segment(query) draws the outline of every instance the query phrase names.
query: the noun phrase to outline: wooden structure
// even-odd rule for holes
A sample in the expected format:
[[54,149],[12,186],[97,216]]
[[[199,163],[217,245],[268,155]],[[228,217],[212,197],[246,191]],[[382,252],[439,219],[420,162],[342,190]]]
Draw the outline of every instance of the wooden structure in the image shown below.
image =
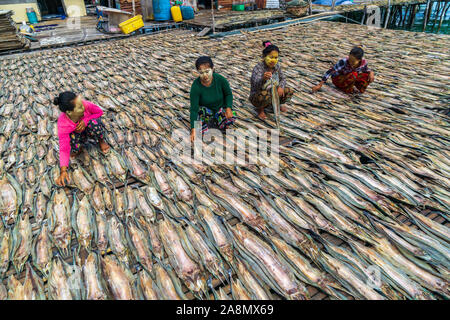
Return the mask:
[[119,0],[120,5],[120,9],[123,11],[126,11],[132,13],[135,15],[142,14],[142,10],[141,1],[139,0]]
[[13,13],[11,10],[5,11],[7,10],[0,10],[0,51],[13,50],[13,49],[28,48],[30,45],[30,41],[22,36],[17,30],[15,23],[12,18]]

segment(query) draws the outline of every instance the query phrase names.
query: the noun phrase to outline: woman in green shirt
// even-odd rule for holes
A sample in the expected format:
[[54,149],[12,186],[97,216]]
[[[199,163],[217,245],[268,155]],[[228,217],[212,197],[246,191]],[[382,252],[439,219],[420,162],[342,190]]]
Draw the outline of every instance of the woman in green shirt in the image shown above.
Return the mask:
[[195,131],[194,126],[196,121],[201,121],[202,125],[202,133],[206,132],[212,122],[217,124],[218,128],[223,131],[233,124],[236,119],[236,113],[232,110],[233,96],[228,81],[222,76],[214,72],[214,66],[210,57],[203,56],[197,59],[196,64],[196,68],[200,75],[192,84],[190,94],[190,114],[191,136],[191,142],[195,137]]

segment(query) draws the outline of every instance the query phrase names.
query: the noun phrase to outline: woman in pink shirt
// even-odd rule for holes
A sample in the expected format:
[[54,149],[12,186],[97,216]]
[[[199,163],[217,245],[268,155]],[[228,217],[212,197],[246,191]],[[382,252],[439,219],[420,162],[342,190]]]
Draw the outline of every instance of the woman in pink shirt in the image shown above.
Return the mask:
[[90,139],[98,142],[101,151],[105,153],[109,151],[109,146],[103,138],[104,128],[100,118],[103,114],[102,108],[88,101],[82,99],[80,95],[68,91],[59,94],[54,100],[54,104],[59,106],[61,112],[57,123],[59,143],[61,175],[57,178],[56,183],[61,186],[65,186],[65,180],[69,181],[67,170],[69,163],[70,155],[77,156],[82,150],[82,146]]

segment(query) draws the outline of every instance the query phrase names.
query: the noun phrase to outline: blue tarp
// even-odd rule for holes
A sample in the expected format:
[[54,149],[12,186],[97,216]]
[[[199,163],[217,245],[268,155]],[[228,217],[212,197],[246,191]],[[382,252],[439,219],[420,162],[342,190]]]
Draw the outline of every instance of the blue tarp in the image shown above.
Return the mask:
[[[315,0],[317,1],[313,1],[312,3],[317,5],[332,6],[332,0]],[[335,5],[335,6],[342,5],[352,5],[353,3],[352,1],[346,0],[336,0]]]

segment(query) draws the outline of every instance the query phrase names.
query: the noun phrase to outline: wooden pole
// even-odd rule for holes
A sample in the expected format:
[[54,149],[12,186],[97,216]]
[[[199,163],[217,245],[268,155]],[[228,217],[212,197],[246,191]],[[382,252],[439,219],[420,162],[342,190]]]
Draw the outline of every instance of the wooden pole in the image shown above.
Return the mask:
[[[413,13],[411,18],[410,27],[411,28],[413,28],[415,20],[417,10],[418,11],[420,11],[420,4],[418,5],[414,5],[413,8]],[[418,8],[419,10],[416,9]]]
[[364,13],[361,21],[361,25],[365,24],[364,23],[365,18],[366,14],[367,8],[368,7],[364,6]]
[[398,26],[400,26],[402,21],[403,15],[403,7],[401,4],[398,8],[399,18]]
[[384,28],[386,29],[387,27],[390,14],[391,7],[390,6],[390,0],[388,0],[388,7],[386,16]]
[[332,3],[331,11],[334,11],[335,4],[336,0],[333,0]]
[[444,5],[445,10],[442,11],[439,25],[437,30],[437,34],[439,32],[443,22],[444,18],[445,17],[450,6],[450,2],[446,1],[445,7]]
[[432,27],[432,33],[436,24],[437,20],[441,5],[441,1],[440,3],[438,0],[437,5],[434,21]]
[[311,15],[312,15],[312,0],[308,0],[309,7],[308,12],[309,10],[308,14]]
[[214,0],[211,0],[211,6],[212,22],[212,32],[214,35],[215,31],[215,25],[214,10]]
[[424,19],[423,28],[422,32],[425,32],[427,23],[428,21],[428,14],[430,2],[430,0],[427,0],[426,9],[425,8]]
[[135,8],[135,0],[132,0],[133,15],[134,17],[136,15]]

